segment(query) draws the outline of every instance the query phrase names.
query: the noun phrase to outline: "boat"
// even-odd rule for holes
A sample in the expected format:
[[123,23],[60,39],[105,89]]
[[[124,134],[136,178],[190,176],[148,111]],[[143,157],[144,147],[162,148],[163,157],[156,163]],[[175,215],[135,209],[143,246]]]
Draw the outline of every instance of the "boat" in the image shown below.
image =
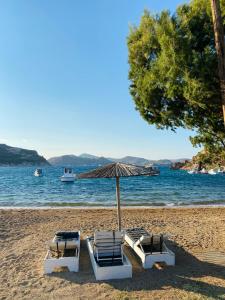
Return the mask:
[[43,176],[43,174],[42,169],[39,169],[39,168],[35,170],[34,175],[34,176],[39,177]]
[[60,178],[62,182],[74,182],[75,178],[75,176],[73,172],[72,168],[64,168],[64,172],[63,176],[60,177],[62,178]]
[[200,173],[203,174],[208,174],[208,171],[204,168],[200,170]]
[[208,174],[212,175],[216,175],[217,173],[217,171],[216,173],[214,169],[210,169],[208,172]]
[[195,174],[195,170],[190,170],[186,172],[189,174]]
[[196,169],[192,169],[186,172],[189,174],[198,174],[200,172]]
[[224,167],[220,167],[219,169],[218,167],[217,173],[224,174],[225,174],[225,170]]
[[145,168],[147,172],[146,176],[158,176],[160,174],[160,170],[156,167],[151,164],[147,165],[146,164]]

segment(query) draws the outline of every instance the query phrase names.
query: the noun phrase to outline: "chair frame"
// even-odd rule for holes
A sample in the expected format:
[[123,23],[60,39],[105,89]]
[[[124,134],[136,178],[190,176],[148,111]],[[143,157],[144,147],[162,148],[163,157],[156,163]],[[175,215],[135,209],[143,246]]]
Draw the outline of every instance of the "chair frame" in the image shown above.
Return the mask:
[[[108,238],[108,237],[104,239],[104,235],[100,238],[101,242],[96,239],[96,232],[94,237],[87,237],[87,245],[92,265],[96,280],[108,280],[115,279],[132,278],[132,265],[127,257],[124,253],[123,248],[123,236],[121,233],[121,242],[112,242],[112,238]],[[114,248],[117,253],[119,253],[117,257],[113,255],[110,257],[101,257],[100,251],[109,250],[114,254],[113,252]],[[109,245],[107,245],[107,240],[109,241]],[[115,263],[119,260],[119,264]],[[105,260],[106,264],[102,264]],[[101,233],[105,232],[98,232]],[[112,261],[112,263],[109,262]]]
[[[56,244],[56,250],[53,250],[48,247],[47,253],[44,260],[44,274],[49,274],[53,272],[55,267],[68,267],[69,271],[74,272],[78,272],[79,270],[79,266],[80,246],[80,231],[78,231],[78,238],[76,239],[66,239],[65,242],[65,248],[62,250],[59,250],[59,242],[61,243],[65,241],[63,240],[57,241],[55,236],[51,242],[52,242]],[[66,256],[62,255],[62,256],[59,255],[61,251],[64,253],[66,249],[66,242],[70,240],[74,240],[74,248],[71,248],[75,250],[75,255],[71,256]],[[56,252],[57,253],[57,257],[52,257],[52,252]]]
[[[139,257],[141,260],[143,268],[146,269],[152,268],[154,264],[160,262],[164,262],[168,265],[175,265],[175,254],[168,248],[163,240],[163,236],[156,235],[154,236],[160,237],[160,251],[153,251],[154,240],[154,237],[142,228],[135,228],[133,229],[127,229],[125,232],[125,240],[128,244]],[[151,248],[150,252],[145,252],[143,246],[140,241],[144,238],[150,238],[150,244]]]

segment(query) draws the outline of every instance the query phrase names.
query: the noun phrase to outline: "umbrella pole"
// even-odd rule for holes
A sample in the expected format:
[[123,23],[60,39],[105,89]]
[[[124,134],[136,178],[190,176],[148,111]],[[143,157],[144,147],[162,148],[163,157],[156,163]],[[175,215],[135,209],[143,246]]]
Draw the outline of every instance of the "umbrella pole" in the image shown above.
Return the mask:
[[121,217],[120,202],[120,187],[119,178],[117,175],[116,180],[116,190],[117,206],[117,210],[118,224],[118,228],[120,232],[121,229]]

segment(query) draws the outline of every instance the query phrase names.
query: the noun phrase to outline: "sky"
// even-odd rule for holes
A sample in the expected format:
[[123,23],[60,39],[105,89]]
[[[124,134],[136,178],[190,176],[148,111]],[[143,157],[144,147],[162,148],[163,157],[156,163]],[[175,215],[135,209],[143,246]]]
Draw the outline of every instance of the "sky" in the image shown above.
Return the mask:
[[188,138],[193,133],[186,130],[179,130],[175,133],[165,130],[158,130],[153,126],[148,125],[140,116],[129,93],[128,69],[129,70],[126,40],[129,32],[129,24],[138,25],[144,9],[148,9],[155,14],[163,9],[168,9],[172,12],[185,1],[131,0],[42,0],[1,0],[0,22],[0,143],[36,150],[47,158],[59,155],[89,153],[108,157],[139,156],[151,159],[192,157],[199,149],[193,148]]

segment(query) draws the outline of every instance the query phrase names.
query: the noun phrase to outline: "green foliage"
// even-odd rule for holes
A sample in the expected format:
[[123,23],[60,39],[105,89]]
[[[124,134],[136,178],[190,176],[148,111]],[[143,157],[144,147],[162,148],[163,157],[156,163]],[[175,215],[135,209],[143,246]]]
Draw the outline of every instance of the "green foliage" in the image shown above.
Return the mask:
[[200,164],[205,168],[208,169],[221,167],[225,168],[225,150],[220,148],[221,149],[214,149],[214,151],[205,150],[200,152],[195,156],[193,157],[191,161],[190,161],[185,165],[191,168]]
[[[190,139],[193,145],[203,145],[210,149],[216,146],[220,147],[225,145],[225,132],[224,128],[218,76],[217,71],[217,59],[214,42],[214,36],[211,16],[210,1],[206,0],[192,0],[189,4],[185,4],[177,8],[176,12],[173,16],[168,11],[164,11],[156,16],[145,10],[138,27],[131,27],[128,39],[129,60],[130,68],[129,72],[130,86],[130,92],[134,100],[137,109],[145,120],[150,124],[155,124],[158,129],[170,128],[175,131],[179,127],[195,130],[198,134]],[[222,15],[225,16],[225,0],[221,1]]]

